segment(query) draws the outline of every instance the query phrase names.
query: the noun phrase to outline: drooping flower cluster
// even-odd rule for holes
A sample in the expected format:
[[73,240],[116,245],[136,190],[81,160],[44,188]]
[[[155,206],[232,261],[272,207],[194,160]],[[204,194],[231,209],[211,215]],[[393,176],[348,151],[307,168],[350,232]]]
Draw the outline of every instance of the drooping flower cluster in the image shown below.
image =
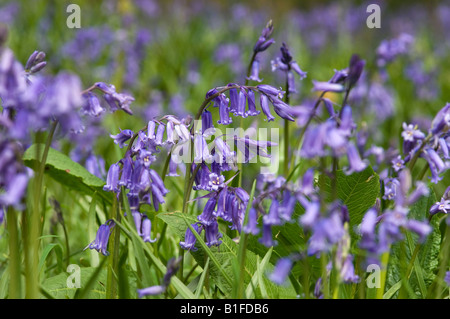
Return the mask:
[[[361,236],[360,247],[368,252],[368,263],[379,263],[379,257],[383,253],[388,251],[393,244],[405,238],[402,230],[408,230],[417,234],[422,242],[431,231],[431,227],[427,221],[420,221],[409,217],[410,207],[423,196],[427,196],[429,192],[428,188],[424,182],[417,181],[413,187],[410,174],[408,169],[404,169],[399,174],[398,178],[392,181],[391,184],[385,187],[389,189],[389,195],[385,198],[394,200],[394,206],[381,211],[379,207],[375,207],[368,210],[364,217],[359,229]],[[378,224],[378,232],[375,230]]]

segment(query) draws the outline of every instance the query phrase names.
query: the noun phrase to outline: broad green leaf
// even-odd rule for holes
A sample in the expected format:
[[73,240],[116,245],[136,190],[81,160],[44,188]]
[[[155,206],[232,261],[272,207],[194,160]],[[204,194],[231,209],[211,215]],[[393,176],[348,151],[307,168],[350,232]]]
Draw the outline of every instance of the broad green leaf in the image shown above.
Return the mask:
[[[45,173],[60,183],[70,188],[91,196],[96,191],[105,199],[110,203],[113,195],[104,191],[103,188],[105,182],[88,171],[81,165],[72,160],[64,154],[50,147],[48,154],[45,169]],[[23,156],[24,164],[31,168],[33,168],[40,164],[41,154],[43,152],[45,145],[41,144],[32,144],[25,152]],[[37,155],[39,159],[35,159]]]
[[[97,268],[91,267],[80,267],[80,288],[75,288],[77,287],[70,288],[68,284],[68,277],[72,274],[64,272],[52,277],[48,278],[43,281],[42,286],[50,295],[57,299],[73,299],[76,293],[80,289],[84,289],[97,270]],[[106,269],[102,269],[90,288],[83,297],[86,299],[105,299],[106,272]],[[69,279],[69,283],[73,281]]]
[[[350,230],[353,232],[354,227],[360,224],[367,210],[374,205],[380,190],[379,175],[369,166],[364,170],[360,172],[356,172],[347,176],[343,170],[337,170],[336,175],[336,193],[337,199],[340,199],[348,208],[350,220]],[[330,201],[332,192],[331,179],[325,175],[320,175],[318,182],[321,191],[326,194],[328,201]]]
[[[222,244],[218,247],[210,247],[211,252],[220,264],[222,269],[226,272],[227,276],[234,279],[235,274],[232,261],[238,256],[238,246],[231,238],[224,234],[222,238]],[[156,215],[161,219],[183,240],[187,228],[185,218],[190,224],[198,221],[190,216],[182,216],[181,213],[176,212],[172,213],[161,213]],[[269,280],[267,276],[273,269],[273,264],[268,264],[264,270],[263,279],[263,283],[270,298],[295,298],[296,293],[291,284],[289,282],[286,287],[281,287],[276,285]],[[211,278],[219,288],[226,296],[230,296],[233,288],[221,273],[221,272],[212,261],[209,265],[209,270]],[[257,261],[257,255],[248,249],[245,255],[246,256],[244,270],[244,285],[247,286],[250,282],[252,277],[257,271],[258,264]],[[193,256],[199,265],[204,268],[208,256],[202,247],[197,243],[198,251],[189,251]],[[258,297],[261,298],[260,294]]]

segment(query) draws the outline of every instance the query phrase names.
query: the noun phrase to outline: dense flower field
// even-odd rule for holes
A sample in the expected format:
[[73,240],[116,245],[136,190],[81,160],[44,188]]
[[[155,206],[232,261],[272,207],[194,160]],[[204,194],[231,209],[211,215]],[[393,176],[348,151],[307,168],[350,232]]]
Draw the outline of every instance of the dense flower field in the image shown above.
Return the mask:
[[[410,3],[407,7],[373,1],[362,4],[324,3],[290,1],[230,4],[219,1],[159,1],[153,0],[77,1],[75,6],[59,1],[22,1],[0,3],[0,298],[97,299],[243,299],[449,299],[450,289],[450,175],[450,71],[449,4]],[[380,28],[370,27],[368,5],[379,3]]]

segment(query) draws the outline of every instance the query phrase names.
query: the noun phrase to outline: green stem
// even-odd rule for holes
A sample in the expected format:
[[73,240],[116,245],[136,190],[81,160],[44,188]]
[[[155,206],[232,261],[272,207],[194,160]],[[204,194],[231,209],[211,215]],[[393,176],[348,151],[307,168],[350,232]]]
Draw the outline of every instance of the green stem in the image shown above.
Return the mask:
[[7,217],[7,228],[9,236],[9,250],[10,260],[8,269],[9,269],[10,282],[9,285],[9,299],[19,299],[21,296],[21,271],[20,248],[20,244],[18,232],[17,219],[17,213],[9,206],[6,213]]
[[[289,120],[285,119],[284,122],[284,174],[287,179],[289,172],[289,124]],[[289,83],[288,78],[286,72],[286,83],[285,104],[289,104],[290,100],[289,93]]]
[[380,288],[377,289],[376,298],[377,299],[383,299],[384,292],[386,283],[387,272],[387,268],[390,256],[389,254],[389,250],[381,255],[381,264],[380,283]]
[[[25,297],[31,299],[35,299],[39,298],[39,273],[38,269],[39,257],[39,241],[41,226],[41,208],[40,210],[41,197],[45,167],[49,151],[54,134],[58,125],[58,121],[54,121],[49,131],[44,149],[36,172],[36,176],[34,182],[34,196],[33,209],[26,212],[32,214],[29,217],[24,214],[24,221],[27,220],[24,225],[24,230],[27,232],[24,250],[25,254],[26,277],[26,293]],[[39,159],[40,153],[40,149],[38,146],[37,150],[38,154],[35,158]]]
[[[107,280],[106,291],[106,298],[111,299],[116,299],[118,292],[117,281],[117,277],[119,273],[119,262],[120,256],[119,252],[120,244],[120,229],[115,227],[112,234],[111,239],[112,252],[111,257],[108,262]],[[118,205],[118,201],[116,196],[114,196],[112,208],[111,209],[110,218],[119,222],[121,221],[121,217],[120,212]]]

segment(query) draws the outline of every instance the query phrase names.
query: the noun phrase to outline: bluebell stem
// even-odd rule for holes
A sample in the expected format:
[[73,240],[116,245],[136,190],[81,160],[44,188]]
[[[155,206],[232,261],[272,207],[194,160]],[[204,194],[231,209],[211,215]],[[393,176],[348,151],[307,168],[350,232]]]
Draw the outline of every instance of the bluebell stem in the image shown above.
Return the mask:
[[101,253],[105,256],[109,256],[109,252],[107,250],[108,243],[110,234],[111,234],[112,229],[115,225],[114,221],[113,220],[109,220],[104,223],[99,227],[95,240],[88,245],[85,249],[89,248],[90,249],[94,249]]
[[162,280],[161,285],[157,285],[137,290],[139,299],[140,298],[150,295],[156,295],[164,293],[169,285],[172,277],[176,274],[180,266],[181,258],[171,258],[168,262],[166,267],[167,271]]

